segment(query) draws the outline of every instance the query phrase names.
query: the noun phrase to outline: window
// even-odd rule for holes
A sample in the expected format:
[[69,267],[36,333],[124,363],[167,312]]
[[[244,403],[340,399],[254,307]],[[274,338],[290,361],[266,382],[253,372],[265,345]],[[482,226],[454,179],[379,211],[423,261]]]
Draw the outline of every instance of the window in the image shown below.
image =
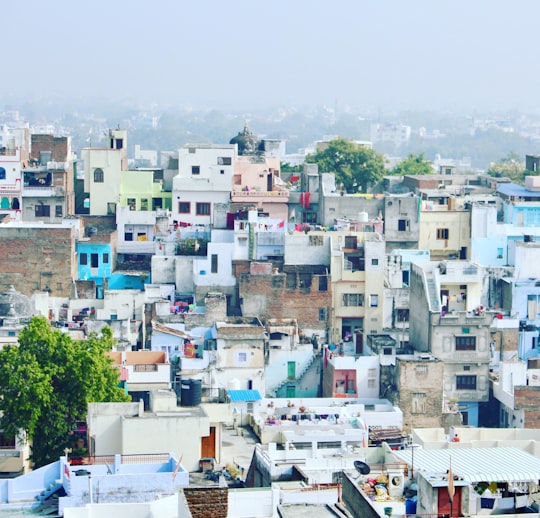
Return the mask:
[[311,246],[323,246],[323,236],[317,235],[310,235],[308,245]]
[[149,207],[148,199],[146,198],[142,198],[141,201],[141,211],[148,211],[148,205]]
[[397,322],[408,322],[409,320],[409,309],[407,308],[405,309],[397,309],[396,312],[396,316]]
[[503,248],[497,248],[497,257],[498,259],[502,259],[503,257]]
[[356,249],[357,247],[357,236],[345,236],[345,242],[344,247],[348,249]]
[[370,296],[370,307],[378,307],[378,294],[373,294],[371,295]]
[[81,253],[80,255],[79,264],[82,265],[87,265],[88,263],[88,258],[87,253]]
[[220,169],[220,174],[223,175],[225,174],[225,170],[224,169]]
[[449,239],[449,229],[445,228],[441,228],[437,229],[437,239],[442,239],[446,240]]
[[156,364],[135,364],[134,367],[134,371],[137,372],[155,372],[158,370]]
[[218,255],[216,254],[212,254],[211,257],[211,273],[218,273]]
[[178,212],[181,214],[187,214],[191,213],[191,203],[189,202],[179,202],[178,205]]
[[398,231],[402,232],[403,231],[408,231],[409,229],[409,220],[407,219],[399,219],[398,222]]
[[133,233],[131,232],[125,232],[124,236],[124,240],[127,241],[133,241]]
[[16,446],[16,442],[15,437],[11,437],[7,435],[2,431],[1,433],[0,431],[0,449],[14,449]]
[[5,180],[6,178],[6,169],[2,167],[0,167],[0,180]]
[[197,203],[196,206],[196,215],[210,215],[210,203]]
[[232,164],[232,160],[231,157],[218,157],[217,160],[217,164],[220,165],[230,165]]
[[322,322],[327,320],[327,308],[319,308],[318,313],[318,319],[321,323]]
[[38,217],[49,217],[50,215],[50,206],[48,205],[37,204],[35,207],[35,216]]
[[104,183],[104,171],[100,168],[96,168],[94,171],[94,183]]
[[192,175],[199,175],[200,173],[200,166],[192,166],[191,171],[192,171]]
[[373,266],[377,266],[379,265],[379,261],[378,258],[372,258],[371,261],[371,265]]
[[455,336],[455,351],[476,351],[476,336]]
[[417,414],[421,414],[426,413],[426,407],[427,395],[424,393],[420,393],[414,392],[410,395],[412,396],[411,401],[411,413]]
[[348,293],[350,294],[345,293],[342,298],[343,304],[343,306],[347,307],[356,306],[363,306],[364,304],[364,294],[354,293]]
[[127,204],[129,208],[129,210],[134,211],[136,210],[136,199],[132,198],[128,198],[127,200]]
[[58,217],[62,217],[63,213],[63,209],[61,205],[56,205],[55,208],[55,216]]
[[241,362],[246,362],[247,360],[247,352],[239,352],[238,355],[238,361]]
[[328,288],[328,280],[327,276],[321,276],[319,277],[318,290],[320,292],[327,292]]
[[415,369],[416,374],[427,374],[428,372],[428,365],[417,365],[416,364]]
[[104,253],[103,256],[103,264],[108,264],[109,262],[109,255],[108,253]]
[[367,388],[370,389],[375,389],[376,387],[376,379],[368,379],[367,382]]
[[477,377],[474,375],[456,375],[456,390],[476,390],[477,382]]
[[99,255],[96,253],[92,253],[91,256],[91,267],[93,268],[97,268],[99,265]]

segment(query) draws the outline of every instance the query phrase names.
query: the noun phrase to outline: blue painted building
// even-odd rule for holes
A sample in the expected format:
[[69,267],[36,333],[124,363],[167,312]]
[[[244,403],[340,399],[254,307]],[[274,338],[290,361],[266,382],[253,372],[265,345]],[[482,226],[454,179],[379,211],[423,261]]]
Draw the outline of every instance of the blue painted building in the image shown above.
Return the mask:
[[112,255],[113,251],[110,243],[98,243],[79,241],[76,246],[76,250],[78,255],[78,276],[79,280],[91,280],[96,282],[96,285],[102,285],[104,279],[109,279],[113,270],[112,261]]

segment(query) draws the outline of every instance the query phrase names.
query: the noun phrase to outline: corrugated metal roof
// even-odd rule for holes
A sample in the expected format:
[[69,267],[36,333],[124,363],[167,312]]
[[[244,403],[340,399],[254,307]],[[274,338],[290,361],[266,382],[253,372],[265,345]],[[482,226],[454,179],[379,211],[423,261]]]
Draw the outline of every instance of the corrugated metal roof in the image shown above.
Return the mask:
[[257,401],[262,399],[260,394],[258,390],[227,390],[231,402],[248,401]]
[[484,481],[505,481],[522,482],[531,481],[538,482],[540,478],[540,459],[528,453],[517,448],[506,447],[498,448],[478,448],[461,447],[439,450],[429,450],[414,448],[414,454],[410,448],[393,452],[397,458],[411,465],[414,456],[414,470],[435,474],[445,474],[451,463],[453,473],[464,480],[473,483]]
[[532,197],[536,198],[540,197],[540,191],[532,191],[527,189],[523,186],[517,184],[509,183],[505,183],[503,184],[499,184],[497,191],[505,195],[509,196],[528,197]]

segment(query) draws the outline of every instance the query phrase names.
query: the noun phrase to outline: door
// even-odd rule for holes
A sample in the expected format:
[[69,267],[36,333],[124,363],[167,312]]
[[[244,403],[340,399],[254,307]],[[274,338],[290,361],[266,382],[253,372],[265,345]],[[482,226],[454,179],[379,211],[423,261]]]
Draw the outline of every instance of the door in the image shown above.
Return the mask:
[[447,487],[438,487],[438,512],[437,516],[448,516],[454,518],[461,516],[461,486],[455,487],[455,491],[452,503],[451,504]]
[[203,437],[201,439],[201,458],[215,458],[216,452],[215,445],[216,447],[216,428],[212,426],[210,428],[210,432],[209,436]]
[[295,385],[287,385],[286,388],[286,398],[295,398],[296,396],[296,389]]
[[296,379],[295,371],[296,369],[296,362],[292,361],[294,362],[288,362],[288,378],[289,380],[293,380]]

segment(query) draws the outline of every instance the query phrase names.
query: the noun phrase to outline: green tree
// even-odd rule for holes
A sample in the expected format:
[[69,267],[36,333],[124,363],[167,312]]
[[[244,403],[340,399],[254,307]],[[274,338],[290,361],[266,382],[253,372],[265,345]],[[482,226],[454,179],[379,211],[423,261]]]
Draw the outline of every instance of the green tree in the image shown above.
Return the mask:
[[369,186],[378,183],[382,178],[385,172],[383,156],[375,151],[345,139],[339,138],[329,142],[326,148],[306,158],[307,163],[317,163],[321,172],[331,172],[335,173],[337,183],[342,184],[347,193],[356,193],[360,188],[366,193]]
[[520,158],[518,154],[514,152],[510,152],[507,156],[503,158],[498,162],[492,162],[488,170],[488,174],[495,177],[502,177],[511,179],[514,182],[522,184],[526,175],[531,173],[526,171],[523,161]]
[[432,163],[426,158],[423,152],[419,154],[409,154],[406,158],[401,161],[392,169],[391,174],[400,176],[407,175],[424,175],[433,173]]
[[107,327],[103,329],[101,337],[92,333],[87,340],[75,341],[68,335],[50,327],[48,320],[43,317],[34,317],[26,328],[22,330],[18,338],[18,346],[7,346],[0,351],[0,427],[9,436],[14,437],[22,433],[32,443],[32,459],[36,468],[58,459],[71,444],[70,440],[76,421],[85,420],[88,402],[118,401],[128,401],[129,397],[118,386],[118,372],[105,354],[113,345],[112,331]]

